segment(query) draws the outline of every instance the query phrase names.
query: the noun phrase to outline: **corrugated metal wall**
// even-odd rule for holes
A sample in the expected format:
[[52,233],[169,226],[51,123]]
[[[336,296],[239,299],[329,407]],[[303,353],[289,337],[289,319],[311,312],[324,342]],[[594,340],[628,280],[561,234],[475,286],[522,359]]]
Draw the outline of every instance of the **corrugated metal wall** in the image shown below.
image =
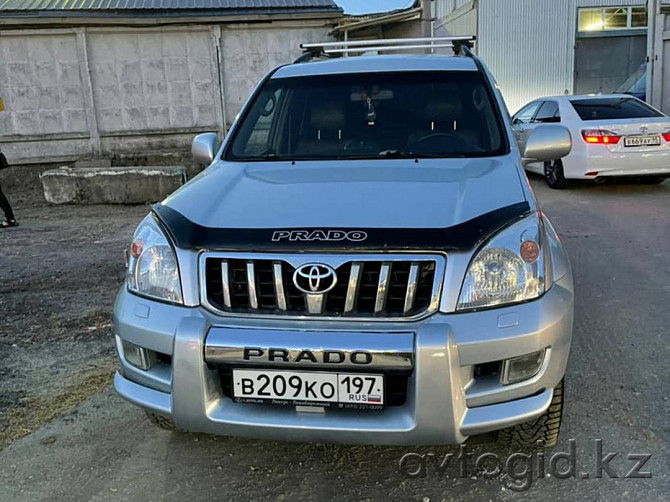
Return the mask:
[[477,11],[475,2],[471,0],[469,1],[460,1],[459,8],[468,6],[468,9],[462,9],[457,12],[450,12],[445,16],[437,16],[435,24],[435,36],[477,35]]
[[[666,13],[661,13],[656,16],[656,31],[653,43],[653,52],[655,56],[653,64],[652,88],[651,97],[651,104],[659,108],[668,115],[670,112],[670,15]],[[670,5],[670,0],[662,0],[663,6]]]
[[572,93],[574,85],[574,55],[577,9],[581,7],[599,7],[645,5],[647,0],[478,0],[478,51],[497,79],[509,108],[513,113],[527,102],[540,96]]
[[478,51],[497,80],[509,108],[512,114],[527,102],[540,96],[570,93],[573,87],[574,55],[573,45],[575,40],[576,20],[575,0],[479,0]]
[[435,8],[436,18],[439,19],[445,17],[453,11],[471,2],[471,0],[434,0],[435,4]]

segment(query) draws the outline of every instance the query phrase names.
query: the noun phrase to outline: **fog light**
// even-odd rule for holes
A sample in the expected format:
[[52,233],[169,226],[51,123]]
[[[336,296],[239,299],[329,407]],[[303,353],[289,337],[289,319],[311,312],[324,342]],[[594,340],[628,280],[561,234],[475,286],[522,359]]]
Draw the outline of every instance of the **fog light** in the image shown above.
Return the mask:
[[504,384],[509,384],[530,378],[535,375],[539,371],[545,356],[545,350],[543,350],[511,359],[504,360],[503,365],[501,382]]
[[123,354],[125,359],[130,365],[143,370],[147,370],[151,368],[156,361],[156,353],[152,351],[123,340],[122,344],[123,348]]

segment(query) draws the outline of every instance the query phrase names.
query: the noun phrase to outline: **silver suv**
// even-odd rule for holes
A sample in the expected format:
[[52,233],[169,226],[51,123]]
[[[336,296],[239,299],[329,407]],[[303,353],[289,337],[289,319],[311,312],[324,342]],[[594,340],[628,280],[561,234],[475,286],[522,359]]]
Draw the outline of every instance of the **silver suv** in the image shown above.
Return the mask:
[[458,40],[456,55],[327,57],[333,48],[327,43],[298,62],[274,69],[257,87],[220,147],[214,134],[202,134],[193,141],[194,157],[210,165],[203,173],[154,208],[137,229],[130,248],[128,274],[116,300],[114,328],[121,369],[114,378],[118,394],[145,409],[156,424],[183,430],[273,439],[381,444],[442,444],[463,442],[468,436],[499,430],[502,439],[517,445],[555,444],[563,408],[563,379],[572,337],[573,287],[569,262],[553,227],[539,209],[521,164],[559,158],[570,152],[571,135],[559,125],[540,125],[527,140],[524,153],[516,148],[505,105],[487,68]]

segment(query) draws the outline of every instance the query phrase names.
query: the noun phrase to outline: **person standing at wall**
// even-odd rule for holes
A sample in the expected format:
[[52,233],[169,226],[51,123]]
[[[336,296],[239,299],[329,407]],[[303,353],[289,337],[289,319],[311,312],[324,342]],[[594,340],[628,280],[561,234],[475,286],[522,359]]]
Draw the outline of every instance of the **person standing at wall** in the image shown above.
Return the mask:
[[[5,218],[0,224],[0,228],[5,228],[18,226],[18,222],[16,220],[11,207],[8,200],[2,190],[0,185],[0,208],[4,212]],[[1,151],[0,153],[0,171],[9,167],[9,166],[5,156]]]

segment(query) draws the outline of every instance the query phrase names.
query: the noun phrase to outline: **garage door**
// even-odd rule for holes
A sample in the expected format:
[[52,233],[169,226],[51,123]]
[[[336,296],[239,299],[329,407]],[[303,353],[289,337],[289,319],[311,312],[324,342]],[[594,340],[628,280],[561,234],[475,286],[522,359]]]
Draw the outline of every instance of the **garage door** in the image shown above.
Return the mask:
[[645,60],[646,56],[646,35],[636,35],[632,36],[617,36],[578,38],[575,47],[575,77],[574,94],[605,93],[614,92],[630,75],[636,71]]

